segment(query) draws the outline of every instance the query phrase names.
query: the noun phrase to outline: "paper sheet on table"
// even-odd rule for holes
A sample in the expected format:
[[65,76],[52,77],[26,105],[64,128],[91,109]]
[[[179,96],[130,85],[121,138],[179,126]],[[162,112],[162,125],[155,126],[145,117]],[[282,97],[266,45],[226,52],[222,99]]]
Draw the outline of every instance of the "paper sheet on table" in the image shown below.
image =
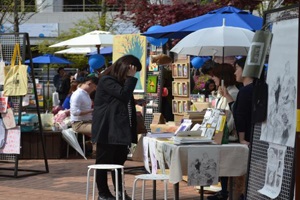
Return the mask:
[[262,189],[258,190],[258,192],[269,197],[269,198],[274,199],[280,194],[281,189],[282,181],[284,166],[284,161],[286,150],[286,146],[283,146],[275,144],[270,143],[269,145],[268,152],[268,160],[266,170],[264,187]]
[[157,174],[157,170],[158,168],[157,164],[156,149],[156,144],[155,140],[149,140],[149,147],[150,157],[152,170],[152,174]]
[[207,147],[205,151],[201,150],[198,149],[200,148],[190,148],[188,151],[188,185],[200,186],[204,186],[216,184],[218,183],[219,165],[219,160],[220,152],[219,148],[209,147]]
[[150,173],[151,173],[149,163],[149,159],[148,155],[149,151],[149,138],[145,137],[143,139],[143,145],[144,161],[144,166],[146,170]]

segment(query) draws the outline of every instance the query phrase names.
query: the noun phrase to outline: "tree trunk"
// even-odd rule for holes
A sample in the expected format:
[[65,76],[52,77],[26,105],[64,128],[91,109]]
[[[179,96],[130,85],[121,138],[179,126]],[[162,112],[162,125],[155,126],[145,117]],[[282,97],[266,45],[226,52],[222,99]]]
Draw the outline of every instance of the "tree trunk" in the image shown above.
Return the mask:
[[18,9],[18,5],[17,7],[18,3],[18,0],[14,0],[14,32],[19,32],[19,22]]
[[105,32],[106,28],[106,15],[107,11],[106,2],[105,0],[102,0],[101,5],[101,9],[103,10],[101,10],[100,25],[101,30],[104,30]]

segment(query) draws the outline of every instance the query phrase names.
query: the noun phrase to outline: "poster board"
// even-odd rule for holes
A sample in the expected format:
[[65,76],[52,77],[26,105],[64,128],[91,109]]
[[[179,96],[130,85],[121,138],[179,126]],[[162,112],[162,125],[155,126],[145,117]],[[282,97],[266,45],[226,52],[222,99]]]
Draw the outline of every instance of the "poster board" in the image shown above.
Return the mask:
[[[294,195],[294,146],[289,144],[294,142],[278,143],[275,141],[265,140],[261,138],[262,130],[262,124],[254,124],[252,144],[249,161],[248,176],[246,192],[246,196],[245,199],[255,199],[266,200],[271,198],[258,192],[258,191],[262,189],[267,182],[266,175],[268,167],[268,149],[274,144],[278,144],[286,147],[286,152],[282,162],[284,162],[282,175],[281,179],[282,183],[280,188],[279,195],[271,199],[282,200],[286,200],[293,199]],[[298,5],[273,10],[266,12],[264,17],[265,21],[265,25],[273,34],[273,39],[271,45],[270,53],[268,63],[269,63],[267,73],[266,75],[270,77],[273,71],[276,67],[271,63],[281,63],[285,59],[289,59],[290,63],[290,69],[295,70],[293,76],[298,80],[297,73],[298,66],[297,61],[299,59],[297,49],[299,48],[292,45],[288,46],[287,44],[290,44],[288,40],[293,37],[293,43],[298,45],[298,41],[294,41],[296,35],[299,35],[298,23],[295,22],[299,20],[299,9]],[[281,56],[277,56],[271,55],[274,49],[279,50],[282,52]],[[296,130],[290,133],[294,138]],[[284,74],[284,64],[282,70],[279,74]],[[285,34],[281,34],[279,33],[284,32],[279,29],[285,29]],[[293,57],[287,57],[286,54],[293,55]],[[276,43],[275,41],[284,41],[281,43]],[[269,90],[273,89],[269,85]],[[274,130],[276,133],[279,129]],[[276,30],[275,32],[274,26]]]
[[137,93],[144,93],[146,90],[145,84],[146,80],[145,81],[146,73],[146,57],[147,53],[146,49],[147,45],[146,37],[139,34],[126,34],[122,35],[115,35],[113,41],[113,63],[122,56],[130,54],[136,56],[140,61],[142,65],[142,69],[141,71],[136,73],[135,76],[138,80],[134,92]]

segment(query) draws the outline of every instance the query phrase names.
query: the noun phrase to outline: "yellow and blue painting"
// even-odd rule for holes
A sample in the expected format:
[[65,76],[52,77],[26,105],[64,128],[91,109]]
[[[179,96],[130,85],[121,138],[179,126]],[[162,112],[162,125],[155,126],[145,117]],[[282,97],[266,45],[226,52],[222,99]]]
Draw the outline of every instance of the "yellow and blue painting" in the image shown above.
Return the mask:
[[146,37],[139,34],[125,34],[123,35],[115,35],[113,41],[113,62],[114,62],[119,58],[125,55],[129,55],[130,54],[136,56],[140,61],[142,65],[142,69],[141,71],[136,73],[135,77],[138,78],[138,81],[134,92],[136,93],[145,92],[145,88],[146,66],[146,58],[147,50],[146,52],[147,44]]

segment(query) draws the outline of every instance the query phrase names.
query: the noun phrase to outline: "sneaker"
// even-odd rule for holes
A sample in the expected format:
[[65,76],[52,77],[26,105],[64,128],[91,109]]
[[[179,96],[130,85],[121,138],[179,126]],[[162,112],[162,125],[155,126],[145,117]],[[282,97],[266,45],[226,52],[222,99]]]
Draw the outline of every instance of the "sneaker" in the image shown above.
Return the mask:
[[228,193],[218,192],[217,193],[211,196],[209,196],[208,195],[207,200],[227,200],[228,196]]
[[115,197],[110,193],[105,193],[103,194],[99,194],[98,199],[99,200],[115,200]]
[[[125,200],[132,200],[132,198],[128,195],[126,191],[125,192]],[[122,196],[122,192],[119,192],[118,195],[119,199],[122,200],[123,200]]]

